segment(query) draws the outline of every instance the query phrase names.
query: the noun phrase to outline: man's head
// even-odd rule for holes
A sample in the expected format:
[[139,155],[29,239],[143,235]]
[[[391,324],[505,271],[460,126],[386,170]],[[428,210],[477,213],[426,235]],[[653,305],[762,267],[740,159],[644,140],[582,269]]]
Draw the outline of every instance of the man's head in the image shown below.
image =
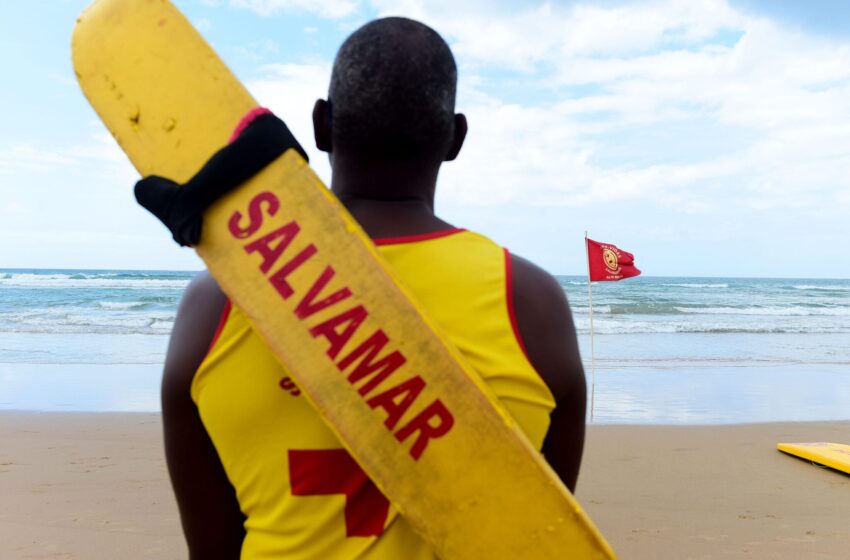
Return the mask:
[[320,101],[314,112],[317,146],[323,150],[377,160],[442,160],[455,158],[465,133],[465,119],[454,113],[457,71],[453,56],[447,44],[434,30],[418,22],[404,18],[392,17],[370,22],[353,33],[341,46],[334,63],[327,106]]

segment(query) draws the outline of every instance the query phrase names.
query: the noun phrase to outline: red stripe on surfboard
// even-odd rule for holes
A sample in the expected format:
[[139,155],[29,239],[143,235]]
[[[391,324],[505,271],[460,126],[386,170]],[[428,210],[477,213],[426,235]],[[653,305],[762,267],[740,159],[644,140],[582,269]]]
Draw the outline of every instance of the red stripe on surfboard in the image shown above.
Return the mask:
[[440,238],[466,231],[464,228],[453,228],[450,229],[427,233],[405,236],[379,238],[373,239],[373,243],[378,246],[410,243]]
[[531,363],[530,359],[521,335],[516,318],[514,303],[513,276],[511,256],[510,251],[506,248],[504,249],[505,263],[506,287],[506,297],[507,309],[511,325],[515,338],[527,360]]
[[248,112],[238,123],[230,137],[228,142],[231,143],[239,137],[250,124],[260,116],[273,113],[270,109],[263,107],[256,107]]

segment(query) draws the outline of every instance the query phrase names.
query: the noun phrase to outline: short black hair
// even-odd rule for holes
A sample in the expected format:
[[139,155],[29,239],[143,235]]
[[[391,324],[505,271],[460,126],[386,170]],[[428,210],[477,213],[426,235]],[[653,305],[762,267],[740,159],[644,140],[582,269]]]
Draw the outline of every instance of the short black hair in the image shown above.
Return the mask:
[[371,157],[393,159],[420,159],[438,156],[447,149],[453,132],[457,74],[457,68],[449,46],[433,29],[416,21],[399,17],[389,17],[370,22],[355,31],[341,46],[335,58],[329,91],[333,129],[334,149]]

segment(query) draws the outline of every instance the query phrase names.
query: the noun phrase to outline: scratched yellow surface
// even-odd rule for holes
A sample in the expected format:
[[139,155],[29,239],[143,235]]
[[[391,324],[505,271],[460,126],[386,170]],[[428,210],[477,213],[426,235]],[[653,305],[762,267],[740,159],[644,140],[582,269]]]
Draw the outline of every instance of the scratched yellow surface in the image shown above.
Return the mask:
[[[196,249],[226,293],[250,317],[254,325],[367,474],[444,560],[488,559],[493,560],[614,558],[613,552],[577,502],[484,386],[397,282],[359,226],[292,149],[243,186],[216,203],[205,215],[203,240]],[[257,103],[178,10],[165,0],[97,0],[79,17],[73,36],[73,65],[85,95],[140,173],[166,176],[182,182],[194,174],[215,150],[224,145],[238,120]],[[348,286],[354,295],[348,302],[364,304],[370,315],[348,347],[353,347],[380,327],[408,360],[403,370],[420,375],[428,385],[399,426],[437,398],[452,412],[455,423],[448,435],[431,440],[418,462],[409,454],[413,438],[400,443],[385,425],[383,411],[370,408],[326,353],[327,341],[309,335],[309,327],[339,312],[335,307],[302,322],[292,310],[325,266],[332,265],[337,273],[328,290]],[[259,269],[261,258],[244,250],[245,240],[233,238],[227,224],[235,210],[245,214],[249,201],[262,192],[272,192],[281,202],[281,209],[251,240],[294,220],[302,227],[280,264],[312,242],[318,252],[288,279],[296,295],[284,300]]]
[[786,453],[850,474],[850,445],[824,442],[813,442],[809,443],[781,443],[777,444],[777,449]]

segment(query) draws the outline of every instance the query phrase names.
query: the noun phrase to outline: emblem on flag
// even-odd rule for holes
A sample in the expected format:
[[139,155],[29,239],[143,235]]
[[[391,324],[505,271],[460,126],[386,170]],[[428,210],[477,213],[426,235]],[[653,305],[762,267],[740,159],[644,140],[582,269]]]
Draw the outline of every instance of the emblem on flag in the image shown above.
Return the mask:
[[602,257],[607,269],[607,272],[611,274],[617,274],[622,270],[618,265],[618,257],[616,253],[609,248],[605,248],[602,253]]
[[620,249],[616,245],[598,242],[586,237],[589,272],[590,281],[615,281],[640,275],[641,271],[634,266],[634,255]]

